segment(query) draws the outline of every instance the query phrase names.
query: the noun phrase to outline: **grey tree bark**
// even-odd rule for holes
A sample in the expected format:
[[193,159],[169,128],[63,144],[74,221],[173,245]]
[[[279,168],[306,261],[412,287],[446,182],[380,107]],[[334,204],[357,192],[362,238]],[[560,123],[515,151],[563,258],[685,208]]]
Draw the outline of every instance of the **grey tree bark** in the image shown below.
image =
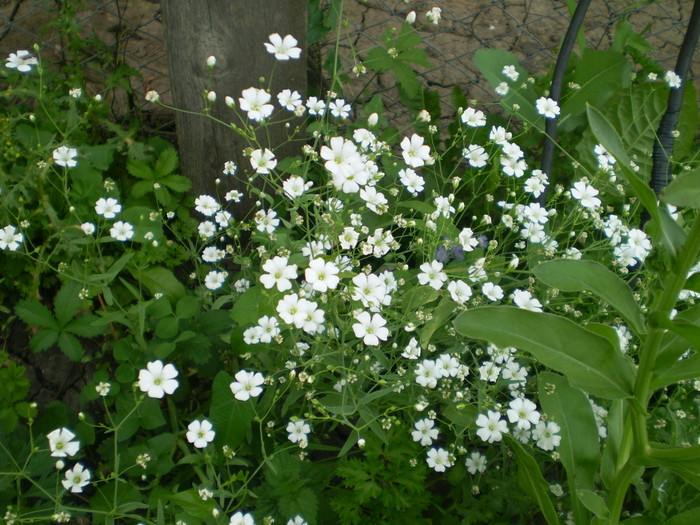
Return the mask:
[[[231,96],[237,103],[242,90],[252,86],[270,88],[273,103],[277,104],[276,94],[283,89],[295,89],[306,96],[306,46],[307,0],[162,0],[161,5],[164,17],[174,105],[186,111],[201,112],[204,107],[204,94],[207,89],[217,92],[217,99],[210,111],[213,116],[227,123],[239,123],[233,111],[225,105],[224,96]],[[251,168],[248,158],[243,157],[242,152],[250,144],[230,129],[204,117],[177,112],[176,121],[182,172],[193,181],[193,193],[223,194],[230,189],[243,189],[243,180]],[[292,34],[303,50],[300,60],[278,61],[266,51],[264,44],[271,33]],[[273,149],[284,143],[288,133],[282,124],[268,126],[259,137],[262,145]],[[234,161],[239,167],[236,177],[227,177],[222,174],[225,161]],[[277,159],[297,152],[287,145],[275,151]],[[206,58],[216,56],[216,65],[211,71],[207,68]],[[237,210],[236,217],[241,218],[245,210]],[[215,181],[221,177],[221,185],[217,188]],[[275,67],[271,85],[268,80]],[[265,78],[264,86],[259,82],[261,77]]]

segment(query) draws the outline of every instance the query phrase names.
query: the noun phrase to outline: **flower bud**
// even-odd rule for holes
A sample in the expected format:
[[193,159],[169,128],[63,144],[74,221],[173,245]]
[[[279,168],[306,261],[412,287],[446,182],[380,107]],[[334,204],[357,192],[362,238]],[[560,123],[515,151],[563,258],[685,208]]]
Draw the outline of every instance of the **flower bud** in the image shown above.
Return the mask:
[[217,96],[215,91],[209,91],[207,94],[207,100],[212,103],[214,103],[216,100]]
[[416,12],[414,11],[410,11],[406,17],[406,23],[410,25],[412,25],[416,20]]
[[367,121],[369,126],[372,127],[376,125],[378,121],[378,115],[375,111],[375,113],[373,113],[369,116]]
[[207,67],[212,68],[215,66],[216,62],[216,57],[212,56],[210,56],[206,59],[206,63]]
[[234,108],[235,106],[235,102],[233,98],[229,96],[226,96],[225,98],[225,102],[228,107],[230,108]]

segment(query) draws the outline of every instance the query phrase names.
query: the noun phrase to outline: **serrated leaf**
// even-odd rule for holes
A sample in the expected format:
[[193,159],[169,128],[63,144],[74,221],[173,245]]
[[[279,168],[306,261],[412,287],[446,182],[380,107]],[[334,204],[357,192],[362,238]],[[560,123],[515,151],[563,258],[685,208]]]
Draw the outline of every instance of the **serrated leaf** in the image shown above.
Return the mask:
[[134,159],[130,159],[127,163],[127,171],[133,176],[137,178],[149,180],[153,181],[155,177],[152,170],[146,163],[139,160]]
[[590,260],[578,260],[558,259],[539,264],[533,271],[537,278],[549,286],[567,292],[590,291],[602,299],[618,311],[638,335],[646,333],[644,320],[641,314],[640,309],[629,286],[621,279],[606,267],[598,262]]
[[581,327],[575,323],[557,315],[535,312],[507,306],[493,306],[476,308],[462,313],[455,319],[454,325],[459,334],[489,341],[500,347],[516,347],[531,353],[543,364],[566,375],[571,385],[584,391],[608,399],[632,397],[634,374],[631,364],[602,337]]
[[155,178],[159,179],[174,172],[177,168],[179,163],[177,152],[174,148],[168,147],[163,150],[155,163],[154,172]]
[[63,327],[63,331],[65,331],[81,337],[94,337],[101,334],[105,331],[104,327],[97,323],[101,320],[95,315],[91,314],[87,314],[75,318],[69,322]]
[[160,184],[166,187],[175,192],[179,193],[183,193],[188,191],[192,187],[192,183],[190,179],[181,175],[168,175],[159,180]]
[[396,60],[389,56],[386,50],[380,46],[376,46],[370,50],[364,62],[364,64],[369,70],[381,73],[392,69]]
[[33,353],[37,353],[46,350],[58,342],[59,332],[53,329],[41,329],[32,337],[29,343],[29,346]]
[[65,332],[61,332],[58,338],[58,345],[60,349],[71,361],[78,362],[81,360],[84,354],[84,350],[82,345],[78,339],[73,335]]
[[66,325],[79,312],[82,301],[79,296],[82,285],[76,281],[67,281],[61,288],[56,296],[54,303],[54,309],[57,320],[62,327]]
[[15,307],[15,312],[18,317],[28,325],[37,326],[57,330],[59,329],[59,324],[49,309],[42,304],[36,301],[20,300]]

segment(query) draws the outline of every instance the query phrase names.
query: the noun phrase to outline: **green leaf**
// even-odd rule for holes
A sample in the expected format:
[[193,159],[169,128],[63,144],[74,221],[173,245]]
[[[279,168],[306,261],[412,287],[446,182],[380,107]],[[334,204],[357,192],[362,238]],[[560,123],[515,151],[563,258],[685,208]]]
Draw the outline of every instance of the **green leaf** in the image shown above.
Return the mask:
[[159,179],[174,172],[179,165],[177,151],[172,147],[168,147],[163,150],[157,160],[154,167],[155,177]]
[[176,301],[186,294],[185,286],[174,276],[172,271],[164,267],[158,266],[151,266],[147,268],[136,270],[130,270],[133,277],[141,282],[152,294],[161,293],[171,302]]
[[[658,373],[676,364],[681,356],[690,350],[690,345],[684,337],[672,332],[667,332],[664,336],[656,359],[654,365],[655,372]],[[696,326],[700,325],[700,305],[696,305],[681,312],[674,318],[674,321],[688,323]]]
[[700,490],[700,457],[689,461],[688,459],[682,460],[651,458],[647,458],[646,464],[650,466],[654,466],[666,468],[692,485],[697,489]]
[[555,509],[548,492],[549,485],[543,477],[538,465],[534,458],[524,449],[520,443],[510,437],[506,437],[509,443],[515,453],[518,464],[518,479],[522,489],[535,500],[546,520],[551,525],[560,523]]
[[700,169],[696,169],[689,171],[683,172],[674,179],[665,189],[661,196],[662,200],[677,207],[688,207],[696,209],[700,209]]
[[57,343],[59,334],[58,330],[52,329],[41,329],[32,337],[29,343],[29,346],[33,353],[37,353],[45,350]]
[[240,401],[235,398],[230,388],[233,378],[222,370],[216,375],[212,387],[212,396],[209,417],[216,431],[215,442],[219,448],[225,444],[234,449],[242,444],[251,431],[251,425],[254,413],[252,406],[253,401]]
[[79,311],[82,301],[79,296],[82,285],[76,281],[68,281],[62,286],[55,299],[54,304],[54,310],[58,321],[61,327],[64,327],[70,320],[74,318]]
[[509,306],[493,306],[476,308],[462,313],[455,319],[454,326],[459,333],[468,337],[487,340],[501,347],[513,346],[532,353],[542,364],[566,375],[571,385],[584,391],[606,399],[626,398],[632,396],[634,380],[633,368],[627,359],[612,347],[606,339],[583,328],[565,318],[545,313],[538,313]]
[[576,495],[586,508],[594,514],[598,518],[603,519],[607,519],[609,515],[609,509],[608,509],[604,499],[598,494],[592,490],[584,489],[576,490]]
[[622,400],[613,400],[608,411],[607,424],[607,438],[601,460],[600,476],[606,488],[610,489],[618,472],[618,466],[625,426],[625,402]]
[[[474,56],[474,62],[493,89],[501,83],[507,80],[502,73],[504,66],[513,64],[524,79],[531,75],[519,65],[518,58],[512,53],[496,49],[479,49]],[[534,101],[539,97],[531,84],[527,83],[526,87],[509,90],[508,94],[500,99],[500,103],[510,115],[517,113],[527,121],[534,122],[542,118],[535,109]],[[517,112],[513,109],[516,104],[520,106]]]
[[173,191],[178,193],[182,193],[187,192],[191,188],[192,184],[191,180],[181,175],[168,175],[159,180],[160,184],[168,188]]
[[130,159],[127,163],[127,171],[133,176],[137,178],[148,180],[154,180],[154,175],[152,169],[145,163],[139,160],[134,159]]
[[533,269],[537,278],[549,286],[567,292],[590,291],[605,301],[618,311],[637,334],[645,334],[645,323],[632,291],[626,283],[606,267],[598,262],[590,260],[573,260],[561,259],[544,262]]
[[415,97],[420,92],[421,86],[415,71],[405,64],[397,61],[393,68],[396,77],[396,81],[400,89],[410,98]]
[[22,300],[17,303],[15,308],[15,312],[18,317],[28,325],[57,330],[59,329],[59,324],[51,312],[47,307],[36,301]]
[[103,326],[99,324],[95,324],[100,320],[97,316],[92,314],[87,314],[75,318],[63,327],[63,331],[65,331],[81,337],[93,337],[102,334],[105,330]]
[[697,352],[687,359],[680,360],[668,368],[659,372],[655,371],[652,376],[651,388],[655,390],[681,381],[700,377],[700,353]]
[[569,479],[577,489],[593,489],[595,476],[598,469],[600,455],[598,430],[590,403],[587,397],[578,389],[571,387],[563,376],[549,372],[541,372],[538,376],[538,385],[540,401],[545,413],[561,427],[561,443],[558,449]]
[[61,332],[58,339],[58,345],[60,349],[71,361],[78,362],[82,359],[84,352],[82,345],[78,339],[73,335],[65,332]]
[[422,348],[426,348],[434,334],[438,329],[443,329],[447,320],[453,315],[455,310],[453,301],[448,297],[446,295],[434,310],[432,319],[423,326],[420,331],[420,344]]
[[698,521],[698,517],[700,514],[700,506],[676,515],[671,518],[666,519],[665,525],[696,525]]
[[376,46],[369,51],[365,60],[364,63],[369,70],[381,73],[392,69],[396,60],[389,56],[386,49],[379,46]]

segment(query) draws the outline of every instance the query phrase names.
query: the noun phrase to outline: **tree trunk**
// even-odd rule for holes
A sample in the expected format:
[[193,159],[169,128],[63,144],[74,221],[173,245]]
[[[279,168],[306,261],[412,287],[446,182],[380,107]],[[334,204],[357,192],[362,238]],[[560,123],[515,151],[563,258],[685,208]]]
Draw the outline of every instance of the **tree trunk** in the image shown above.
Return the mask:
[[[306,96],[306,42],[307,0],[162,0],[161,5],[166,26],[166,39],[174,104],[179,109],[201,113],[205,105],[204,92],[214,90],[218,97],[211,109],[211,115],[227,123],[241,124],[233,111],[225,105],[224,98],[230,95],[237,103],[242,90],[250,87],[269,88],[273,104],[278,108],[276,94],[283,89],[295,89]],[[178,112],[175,116],[183,174],[192,180],[194,194],[222,195],[230,189],[244,190],[244,178],[251,172],[250,160],[242,155],[243,150],[252,145],[232,130],[205,117]],[[271,33],[294,35],[303,51],[300,60],[277,61],[263,46]],[[296,154],[292,144],[284,144],[289,133],[282,124],[272,124],[259,135],[261,146],[274,149],[277,159]],[[235,161],[239,169],[235,177],[224,176],[222,172],[225,161]],[[210,71],[205,63],[208,56],[216,57],[216,66]],[[250,205],[234,211],[239,220]],[[216,178],[222,179],[219,187],[215,183]]]

